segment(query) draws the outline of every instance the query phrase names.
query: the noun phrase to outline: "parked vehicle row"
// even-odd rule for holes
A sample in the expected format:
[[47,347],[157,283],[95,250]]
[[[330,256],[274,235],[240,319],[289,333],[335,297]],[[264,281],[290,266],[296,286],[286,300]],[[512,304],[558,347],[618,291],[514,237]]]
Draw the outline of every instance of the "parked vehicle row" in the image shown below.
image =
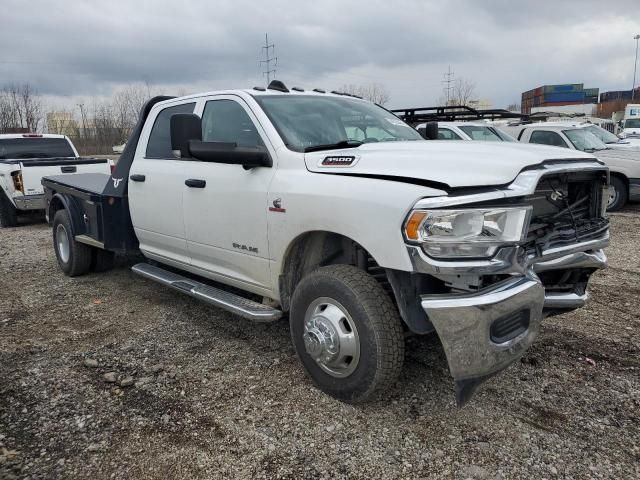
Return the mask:
[[607,264],[603,249],[610,239],[605,211],[609,184],[609,169],[588,152],[512,142],[429,142],[388,110],[350,95],[291,89],[274,80],[267,89],[217,91],[178,98],[158,97],[147,103],[113,173],[87,173],[43,178],[47,215],[53,226],[53,243],[60,269],[69,276],[83,275],[99,264],[106,269],[113,253],[142,254],[147,260],[132,267],[135,273],[256,322],[274,321],[287,314],[295,350],[312,381],[325,392],[348,402],[365,401],[394,382],[404,363],[404,333],[437,334],[444,348],[460,404],[468,400],[478,385],[520,358],[537,337],[543,317],[579,308],[587,302],[589,276]]

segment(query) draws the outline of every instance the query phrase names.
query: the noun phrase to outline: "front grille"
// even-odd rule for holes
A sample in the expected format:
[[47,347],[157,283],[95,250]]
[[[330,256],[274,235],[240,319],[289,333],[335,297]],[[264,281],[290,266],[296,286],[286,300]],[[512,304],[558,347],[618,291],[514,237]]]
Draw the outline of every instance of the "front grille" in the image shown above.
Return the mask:
[[526,243],[527,249],[535,251],[539,254],[545,249],[578,243],[601,237],[608,228],[608,220],[603,217],[601,205],[605,200],[603,194],[603,188],[606,182],[606,174],[602,172],[572,172],[563,174],[551,175],[542,177],[534,193],[527,197],[527,203],[532,204],[533,210]]

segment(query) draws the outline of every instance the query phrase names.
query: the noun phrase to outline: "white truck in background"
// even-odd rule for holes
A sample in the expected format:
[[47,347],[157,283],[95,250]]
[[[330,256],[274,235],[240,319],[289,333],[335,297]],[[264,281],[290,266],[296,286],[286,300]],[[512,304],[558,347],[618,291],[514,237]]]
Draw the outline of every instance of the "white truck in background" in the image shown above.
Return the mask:
[[622,130],[619,134],[622,139],[636,139],[640,140],[640,104],[628,104],[625,108],[624,117],[622,123]]
[[[595,125],[588,123],[558,122],[542,122],[500,127],[508,133],[517,138],[520,142],[561,147],[590,153],[594,155],[609,167],[611,178],[611,184],[609,190],[608,211],[620,210],[628,201],[640,202],[640,151],[618,143],[615,136]],[[603,135],[609,135],[609,139]]]
[[41,181],[44,176],[62,174],[85,173],[110,173],[113,164],[108,159],[81,158],[69,138],[63,135],[27,133],[29,134],[0,134],[0,228],[17,226],[18,215],[22,213],[45,210],[44,192]]

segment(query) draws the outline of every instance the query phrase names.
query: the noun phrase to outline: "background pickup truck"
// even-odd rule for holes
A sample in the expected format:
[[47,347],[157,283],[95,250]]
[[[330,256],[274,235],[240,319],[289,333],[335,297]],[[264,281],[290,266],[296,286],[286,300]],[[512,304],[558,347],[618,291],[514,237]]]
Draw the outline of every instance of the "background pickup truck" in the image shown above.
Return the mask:
[[41,179],[47,175],[97,172],[108,174],[112,165],[110,161],[105,159],[80,158],[74,146],[66,136],[47,134],[0,134],[0,227],[11,227],[17,225],[17,217],[21,212],[34,211],[44,211],[45,207],[44,195]]
[[607,264],[603,248],[609,243],[608,222],[604,212],[609,170],[585,152],[507,142],[458,142],[424,141],[419,133],[385,109],[351,95],[290,89],[276,80],[265,89],[219,91],[178,98],[160,97],[147,103],[113,173],[44,177],[48,217],[53,220],[53,243],[60,268],[69,276],[84,274],[100,261],[105,268],[112,252],[141,253],[147,260],[133,266],[134,273],[253,321],[274,321],[287,314],[294,347],[308,375],[321,390],[349,403],[363,401],[392,384],[403,366],[406,333],[437,334],[444,348],[460,404],[466,402],[479,384],[521,357],[537,336],[543,317],[581,307],[588,298],[587,285],[591,274]]
[[609,191],[608,206],[608,211],[616,211],[620,209],[629,201],[640,201],[640,150],[619,144],[619,139],[614,135],[595,125],[588,123],[562,122],[545,122],[541,123],[499,127],[517,138],[520,142],[534,144],[549,145],[591,153],[608,166],[611,174],[611,183]]

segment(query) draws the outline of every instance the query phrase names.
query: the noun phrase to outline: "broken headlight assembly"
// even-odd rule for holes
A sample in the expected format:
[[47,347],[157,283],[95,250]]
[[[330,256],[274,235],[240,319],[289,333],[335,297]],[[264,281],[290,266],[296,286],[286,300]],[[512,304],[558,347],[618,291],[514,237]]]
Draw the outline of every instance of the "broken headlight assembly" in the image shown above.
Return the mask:
[[532,209],[530,206],[517,207],[475,208],[436,210],[415,210],[410,213],[404,225],[404,233],[407,241],[420,244],[426,254],[435,258],[487,258],[493,256],[499,247],[524,241]]

